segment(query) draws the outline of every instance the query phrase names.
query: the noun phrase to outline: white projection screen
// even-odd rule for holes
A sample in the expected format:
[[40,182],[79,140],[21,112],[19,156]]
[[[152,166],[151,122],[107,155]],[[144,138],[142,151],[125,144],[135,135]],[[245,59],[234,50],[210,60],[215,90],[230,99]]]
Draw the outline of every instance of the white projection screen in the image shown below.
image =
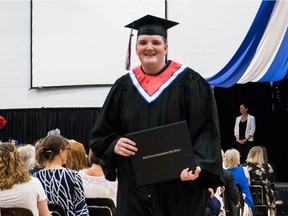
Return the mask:
[[[164,0],[155,0],[151,1],[143,0],[136,1],[102,0],[33,0],[31,3],[31,88],[76,86],[103,85],[109,85],[114,83],[118,77],[128,72],[125,69],[125,63],[130,30],[123,27],[127,24],[149,13],[158,16],[165,17],[165,4]],[[134,60],[137,61],[135,55],[133,55]]]
[[[180,24],[168,30],[169,47],[168,52],[168,59],[172,59],[193,68],[205,78],[215,74],[224,67],[238,49],[247,33],[260,6],[262,0],[237,0],[233,1],[219,0],[113,0],[32,0],[31,6],[31,88],[103,85],[111,85],[122,75],[126,74],[125,65],[130,29],[124,28],[125,25],[147,14],[159,16],[164,18],[166,12],[169,19],[179,22]],[[135,30],[132,45],[132,66],[139,64],[135,51],[136,32]]]

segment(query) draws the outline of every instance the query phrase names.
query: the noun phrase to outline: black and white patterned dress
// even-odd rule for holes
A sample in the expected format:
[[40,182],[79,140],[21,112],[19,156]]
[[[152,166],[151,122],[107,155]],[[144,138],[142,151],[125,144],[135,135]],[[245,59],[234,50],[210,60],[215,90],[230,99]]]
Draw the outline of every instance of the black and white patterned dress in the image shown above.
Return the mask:
[[67,216],[85,216],[89,215],[85,199],[83,185],[82,180],[79,174],[75,171],[67,169],[42,169],[33,175],[38,178],[41,182],[43,186],[46,193],[48,199],[48,203],[56,203],[61,205],[65,210]]

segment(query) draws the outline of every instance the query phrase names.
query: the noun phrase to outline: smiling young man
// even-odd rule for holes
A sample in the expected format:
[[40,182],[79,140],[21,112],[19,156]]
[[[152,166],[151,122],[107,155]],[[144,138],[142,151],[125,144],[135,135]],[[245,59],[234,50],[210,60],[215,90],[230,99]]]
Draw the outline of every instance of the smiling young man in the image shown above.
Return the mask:
[[[136,48],[136,52],[141,64],[135,67],[125,75],[118,79],[112,87],[99,115],[91,133],[90,146],[95,155],[101,159],[104,172],[107,179],[112,180],[118,179],[117,210],[117,216],[201,216],[205,215],[207,187],[221,185],[220,178],[222,170],[218,118],[214,96],[208,83],[196,72],[182,64],[166,59],[168,47],[167,38],[167,30],[179,23],[149,15],[147,15],[127,25],[126,27],[138,30]],[[195,156],[197,168],[193,171],[186,167],[179,174],[179,178],[142,186],[137,186],[131,159],[138,151],[136,143],[124,136],[129,133],[174,123],[180,121],[187,122]]]
[[165,57],[167,53],[167,51],[168,45],[166,41],[162,36],[156,35],[140,35],[137,40],[136,48],[136,52],[142,64],[142,70],[147,74],[152,75],[156,75],[166,65],[165,61]]

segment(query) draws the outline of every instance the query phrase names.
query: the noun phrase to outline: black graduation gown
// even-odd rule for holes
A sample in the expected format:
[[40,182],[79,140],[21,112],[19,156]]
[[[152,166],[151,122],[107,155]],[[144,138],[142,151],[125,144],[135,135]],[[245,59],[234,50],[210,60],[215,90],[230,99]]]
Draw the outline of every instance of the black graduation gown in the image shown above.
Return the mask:
[[[115,180],[117,175],[118,181],[117,208],[118,216],[203,216],[205,211],[207,186],[217,186],[221,184],[220,177],[222,170],[220,138],[216,105],[211,88],[207,82],[197,73],[191,69],[182,65],[180,68],[175,68],[175,62],[170,62],[163,72],[175,70],[174,76],[166,82],[158,92],[151,96],[145,93],[139,84],[132,71],[118,79],[112,87],[102,108],[97,119],[91,134],[90,147],[97,157],[101,158],[103,168],[105,175],[108,180]],[[197,181],[182,182],[180,178],[173,180],[145,186],[137,187],[134,174],[131,163],[130,157],[122,157],[114,153],[114,148],[118,139],[128,133],[176,122],[186,120],[189,126],[194,151],[197,165],[201,167],[202,171]]]

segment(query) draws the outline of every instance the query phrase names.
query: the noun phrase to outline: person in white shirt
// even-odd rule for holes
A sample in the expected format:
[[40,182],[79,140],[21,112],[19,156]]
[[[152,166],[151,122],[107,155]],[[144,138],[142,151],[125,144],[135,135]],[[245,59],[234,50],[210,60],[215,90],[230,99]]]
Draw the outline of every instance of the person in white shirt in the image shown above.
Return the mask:
[[241,104],[240,105],[240,110],[241,116],[238,116],[235,121],[234,132],[235,140],[236,138],[237,149],[240,153],[241,159],[241,163],[245,162],[245,160],[247,157],[249,151],[253,146],[254,139],[254,135],[256,130],[256,126],[255,117],[249,114],[248,113],[248,105],[247,103],[243,103]]
[[2,143],[0,146],[0,207],[19,207],[26,208],[32,211],[34,216],[49,216],[51,215],[48,208],[47,202],[47,198],[44,190],[40,182],[37,178],[31,177],[22,162],[16,147],[10,143]]
[[89,152],[89,161],[92,165],[90,167],[79,171],[79,173],[82,179],[84,188],[84,193],[86,198],[111,198],[114,202],[116,206],[117,185],[117,181],[112,182],[107,180],[106,179],[99,161],[91,150]]

